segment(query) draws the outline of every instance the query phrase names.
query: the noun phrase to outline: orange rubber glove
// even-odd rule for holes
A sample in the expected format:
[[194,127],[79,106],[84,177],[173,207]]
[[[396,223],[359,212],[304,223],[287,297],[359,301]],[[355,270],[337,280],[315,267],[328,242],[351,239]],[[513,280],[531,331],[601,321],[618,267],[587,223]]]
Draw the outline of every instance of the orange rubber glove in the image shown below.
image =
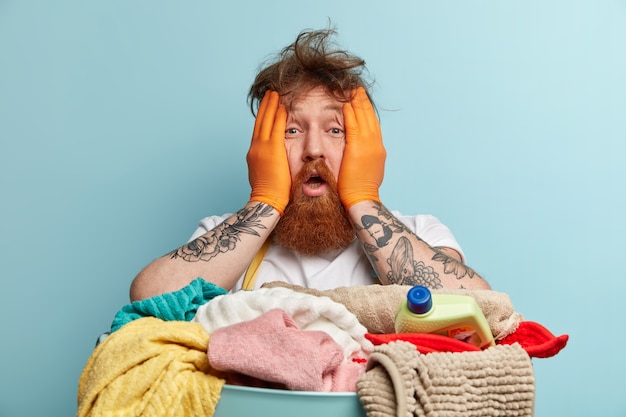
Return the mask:
[[363,88],[359,87],[353,94],[351,102],[343,105],[343,111],[346,136],[346,143],[338,179],[338,190],[341,201],[347,210],[358,202],[370,200],[380,202],[379,189],[383,179],[386,153],[382,140],[382,135],[379,122],[376,113]]
[[291,179],[286,150],[284,142],[287,113],[284,105],[279,104],[279,94],[274,91],[268,91],[262,99],[256,119],[250,148],[246,157],[249,173],[249,181],[252,189],[250,200],[266,203],[276,209],[282,215],[290,197]]

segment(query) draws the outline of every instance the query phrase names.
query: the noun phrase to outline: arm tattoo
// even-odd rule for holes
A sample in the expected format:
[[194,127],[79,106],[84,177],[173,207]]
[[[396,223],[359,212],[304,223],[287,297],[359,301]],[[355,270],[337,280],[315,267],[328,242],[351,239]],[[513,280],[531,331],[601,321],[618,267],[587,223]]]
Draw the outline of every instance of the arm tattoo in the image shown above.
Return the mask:
[[390,212],[379,203],[377,203],[373,206],[378,210],[378,216],[364,215],[361,218],[361,225],[356,225],[358,230],[366,230],[375,241],[377,246],[370,245],[368,252],[372,252],[387,245],[392,237],[394,233],[401,233],[406,230],[406,226],[395,218]]
[[378,259],[374,254],[378,249],[377,247],[373,245],[368,243],[364,243],[363,246],[365,254],[369,260],[372,265],[374,265],[377,261],[378,263]]
[[[391,268],[386,277],[390,283],[402,285],[422,285],[434,289],[443,288],[439,275],[432,266],[427,265],[422,261],[415,260],[413,249],[409,240],[401,235],[387,262]],[[394,233],[411,233],[418,241],[424,241],[416,235],[394,216],[380,203],[376,203],[373,207],[378,211],[377,215],[362,215],[361,220],[361,225],[355,225],[358,230],[365,230],[369,233],[375,244],[368,243],[363,245],[366,255],[373,265],[377,262],[376,252],[390,243]],[[452,274],[459,280],[466,277],[470,279],[474,277],[475,271],[457,260],[447,255],[436,248],[432,248],[435,252],[431,260],[442,263],[444,274]]]
[[444,267],[444,273],[449,274],[454,274],[458,280],[459,280],[467,276],[470,279],[474,277],[475,271],[471,268],[467,266],[455,259],[443,253],[436,248],[432,248],[435,250],[435,254],[432,258],[432,260],[442,262]]
[[413,250],[409,241],[406,237],[401,237],[393,250],[391,256],[387,261],[391,268],[386,277],[390,283],[402,285],[422,285],[432,289],[443,288],[439,275],[432,266],[425,265],[423,261],[416,261],[414,257]]
[[269,217],[272,212],[272,207],[265,204],[259,204],[253,207],[245,208],[237,212],[235,221],[231,224],[226,221],[219,225],[206,235],[202,236],[167,254],[172,259],[180,258],[189,262],[208,261],[220,253],[222,253],[234,250],[240,239],[241,234],[259,235],[256,229],[266,229],[266,227],[258,220],[263,217]]

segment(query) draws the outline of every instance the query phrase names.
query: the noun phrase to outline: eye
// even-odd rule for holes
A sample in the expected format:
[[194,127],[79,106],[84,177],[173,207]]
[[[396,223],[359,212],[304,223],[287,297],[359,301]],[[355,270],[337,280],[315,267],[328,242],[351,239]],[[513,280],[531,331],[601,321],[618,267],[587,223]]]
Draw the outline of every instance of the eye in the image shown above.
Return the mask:
[[333,138],[342,139],[344,138],[344,132],[340,127],[329,128],[329,133]]
[[299,135],[299,130],[295,128],[287,128],[285,131],[285,138],[287,139],[291,139],[297,137],[298,133]]

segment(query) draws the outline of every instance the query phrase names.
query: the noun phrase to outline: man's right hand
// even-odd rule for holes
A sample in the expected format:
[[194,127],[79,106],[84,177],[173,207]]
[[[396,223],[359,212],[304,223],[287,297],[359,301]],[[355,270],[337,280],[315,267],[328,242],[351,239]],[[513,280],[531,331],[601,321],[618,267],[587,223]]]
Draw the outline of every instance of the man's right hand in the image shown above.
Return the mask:
[[380,203],[379,188],[383,180],[386,152],[382,140],[382,134],[377,116],[374,108],[370,101],[364,88],[360,87],[353,91],[353,96],[350,102],[344,104],[343,108],[346,136],[346,143],[338,179],[338,189],[341,200],[345,208],[349,209],[357,203],[370,200]]
[[250,200],[266,203],[274,208],[282,215],[290,197],[291,179],[286,150],[284,143],[287,114],[284,105],[279,104],[279,94],[274,91],[267,91],[260,105],[256,119],[250,148],[247,155],[247,161],[249,173],[249,181],[252,189]]

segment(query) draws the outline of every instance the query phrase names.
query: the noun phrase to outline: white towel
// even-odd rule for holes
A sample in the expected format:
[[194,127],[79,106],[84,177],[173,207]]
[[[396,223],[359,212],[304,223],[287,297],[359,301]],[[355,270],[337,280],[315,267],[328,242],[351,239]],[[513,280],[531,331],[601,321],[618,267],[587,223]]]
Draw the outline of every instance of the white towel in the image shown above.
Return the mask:
[[328,297],[319,297],[284,288],[262,288],[252,291],[241,291],[218,296],[199,307],[192,321],[200,323],[205,330],[210,334],[219,328],[238,323],[255,319],[271,309],[279,308],[286,312],[302,330],[314,330],[327,332],[344,350],[346,359],[366,358],[373,349],[372,343],[364,337],[367,330],[343,304],[334,301]]

